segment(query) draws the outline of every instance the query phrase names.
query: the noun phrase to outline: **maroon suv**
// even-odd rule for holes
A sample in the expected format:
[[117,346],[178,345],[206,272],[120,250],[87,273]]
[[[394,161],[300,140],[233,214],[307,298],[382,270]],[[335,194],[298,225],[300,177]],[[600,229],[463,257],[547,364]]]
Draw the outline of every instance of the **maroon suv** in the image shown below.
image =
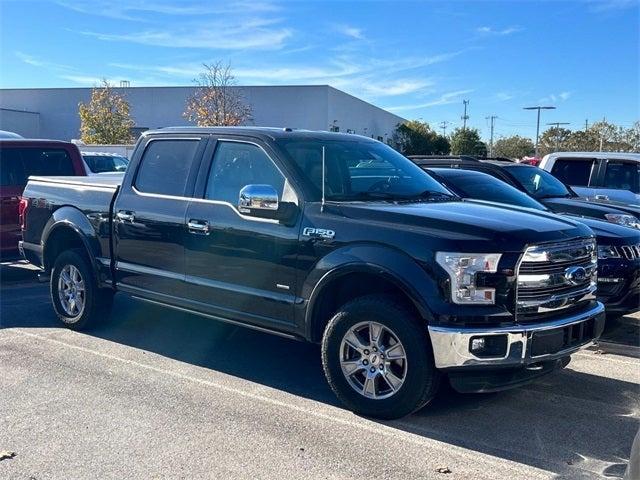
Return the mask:
[[0,258],[7,259],[18,256],[18,244],[21,234],[21,219],[27,204],[20,201],[20,197],[27,182],[28,177],[32,175],[51,176],[85,176],[86,172],[80,153],[76,145],[66,142],[50,140],[10,139],[4,137],[0,142]]

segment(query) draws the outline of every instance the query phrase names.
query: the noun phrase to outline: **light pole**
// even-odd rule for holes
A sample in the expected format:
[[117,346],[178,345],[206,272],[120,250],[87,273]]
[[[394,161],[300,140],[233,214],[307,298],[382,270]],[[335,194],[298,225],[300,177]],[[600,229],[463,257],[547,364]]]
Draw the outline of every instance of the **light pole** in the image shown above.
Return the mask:
[[538,154],[539,150],[538,151],[539,139],[540,114],[540,110],[551,110],[557,108],[554,106],[534,106],[532,107],[525,107],[522,109],[529,110],[537,110],[537,125],[536,132],[535,153],[535,157],[538,158]]

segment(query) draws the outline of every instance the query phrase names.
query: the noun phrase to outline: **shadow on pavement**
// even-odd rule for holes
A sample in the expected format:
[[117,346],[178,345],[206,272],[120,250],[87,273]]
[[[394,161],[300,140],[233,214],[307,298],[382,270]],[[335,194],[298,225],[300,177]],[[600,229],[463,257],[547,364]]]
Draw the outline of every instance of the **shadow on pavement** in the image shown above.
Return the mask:
[[[542,378],[527,387],[495,394],[461,395],[446,387],[430,406],[407,418],[384,424],[418,435],[483,453],[548,470],[563,478],[592,477],[592,472],[614,476],[622,475],[630,447],[637,430],[640,407],[640,391],[637,383],[583,373],[571,369],[571,363],[567,369]],[[327,404],[339,405],[324,379],[320,361],[319,347],[147,304],[118,294],[110,321],[91,330],[87,334],[242,378]],[[34,284],[20,291],[3,292],[1,317],[4,327],[50,327],[58,325],[49,303],[46,285]],[[20,299],[24,293],[28,300]]]

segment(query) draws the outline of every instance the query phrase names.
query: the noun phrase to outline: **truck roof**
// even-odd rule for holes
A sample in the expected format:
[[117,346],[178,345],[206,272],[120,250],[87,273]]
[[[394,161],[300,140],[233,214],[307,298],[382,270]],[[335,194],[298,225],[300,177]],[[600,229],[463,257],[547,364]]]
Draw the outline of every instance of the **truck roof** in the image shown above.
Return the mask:
[[321,131],[315,131],[302,129],[288,128],[262,127],[246,126],[224,127],[188,127],[169,127],[158,129],[145,131],[142,135],[159,135],[175,133],[188,134],[213,134],[246,135],[274,140],[282,138],[304,138],[329,141],[342,140],[360,141],[364,140],[373,141],[377,141],[372,138],[355,134]]

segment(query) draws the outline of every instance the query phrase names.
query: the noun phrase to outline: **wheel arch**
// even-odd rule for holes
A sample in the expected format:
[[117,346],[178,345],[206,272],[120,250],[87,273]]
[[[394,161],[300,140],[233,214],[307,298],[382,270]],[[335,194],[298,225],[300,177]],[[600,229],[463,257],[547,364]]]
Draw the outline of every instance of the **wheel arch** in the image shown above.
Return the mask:
[[81,248],[87,255],[94,273],[96,276],[98,271],[97,258],[100,253],[100,244],[95,230],[85,215],[79,210],[74,207],[62,207],[54,213],[45,227],[42,237],[43,253],[42,263],[45,271],[50,272],[58,255],[64,251],[73,248]]
[[[404,253],[382,247],[374,247],[366,246],[361,253],[366,254],[357,260],[353,258],[355,251],[351,248],[348,253],[350,261],[340,262],[324,269],[320,266],[308,276],[302,293],[308,298],[304,316],[306,338],[315,343],[320,340],[325,327],[332,315],[341,305],[354,298],[368,294],[391,294],[397,296],[424,321],[429,323],[434,316],[425,299],[434,292],[436,284],[422,267]],[[386,260],[386,264],[380,264],[382,259]],[[381,254],[380,249],[386,250]]]

